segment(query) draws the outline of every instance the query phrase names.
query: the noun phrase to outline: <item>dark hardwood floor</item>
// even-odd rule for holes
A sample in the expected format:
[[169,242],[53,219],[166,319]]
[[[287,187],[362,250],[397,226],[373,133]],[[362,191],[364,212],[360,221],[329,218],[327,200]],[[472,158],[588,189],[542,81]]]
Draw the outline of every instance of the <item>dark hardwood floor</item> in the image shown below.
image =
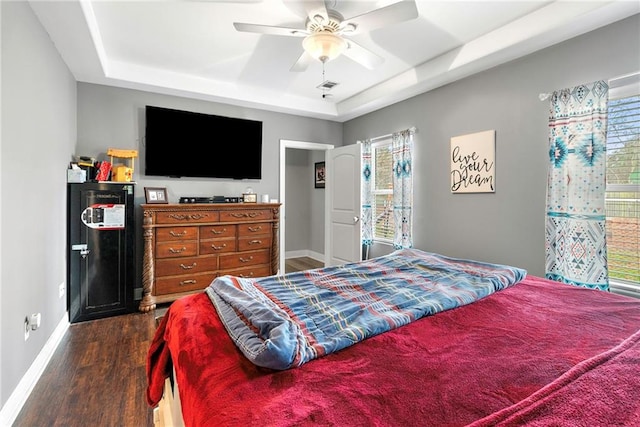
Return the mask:
[[50,426],[153,426],[153,410],[145,402],[146,376],[145,369],[147,352],[156,327],[154,311],[146,314],[138,313],[79,323],[71,325],[13,425],[17,427]]
[[[53,426],[136,427],[153,426],[153,412],[145,402],[146,379],[146,357],[156,326],[156,316],[163,314],[167,306],[159,306],[157,310],[146,314],[138,313],[73,324],[69,328],[13,425],[15,427]],[[287,259],[285,270],[289,272],[321,267],[323,264],[310,258]]]

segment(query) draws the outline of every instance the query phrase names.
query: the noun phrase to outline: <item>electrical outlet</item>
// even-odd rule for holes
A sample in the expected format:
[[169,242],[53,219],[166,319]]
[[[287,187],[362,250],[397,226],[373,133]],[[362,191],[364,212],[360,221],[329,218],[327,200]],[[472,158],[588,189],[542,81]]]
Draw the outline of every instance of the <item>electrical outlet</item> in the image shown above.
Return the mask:
[[40,327],[41,323],[41,313],[33,313],[32,315],[31,313],[30,323],[30,327],[32,331],[36,330]]
[[26,341],[28,340],[30,331],[30,327],[29,316],[26,316],[24,320],[24,340]]
[[65,294],[65,284],[63,281],[59,286],[59,298],[62,298]]

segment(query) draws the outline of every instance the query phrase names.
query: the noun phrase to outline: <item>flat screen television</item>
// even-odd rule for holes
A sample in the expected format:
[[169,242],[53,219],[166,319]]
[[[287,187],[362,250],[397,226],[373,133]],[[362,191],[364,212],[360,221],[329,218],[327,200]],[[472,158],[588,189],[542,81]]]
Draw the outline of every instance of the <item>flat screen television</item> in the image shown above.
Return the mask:
[[152,176],[244,179],[261,179],[262,149],[262,122],[151,106],[146,106],[145,145],[145,175]]

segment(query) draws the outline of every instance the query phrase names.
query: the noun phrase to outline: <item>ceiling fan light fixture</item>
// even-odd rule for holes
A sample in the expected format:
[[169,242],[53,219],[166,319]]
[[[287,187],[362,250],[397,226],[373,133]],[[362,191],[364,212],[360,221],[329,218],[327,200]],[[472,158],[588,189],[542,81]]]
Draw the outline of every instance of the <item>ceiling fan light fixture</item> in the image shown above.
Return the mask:
[[347,47],[347,42],[341,37],[329,31],[320,31],[306,37],[303,41],[302,45],[306,52],[314,58],[319,60],[324,63],[334,59],[344,52]]

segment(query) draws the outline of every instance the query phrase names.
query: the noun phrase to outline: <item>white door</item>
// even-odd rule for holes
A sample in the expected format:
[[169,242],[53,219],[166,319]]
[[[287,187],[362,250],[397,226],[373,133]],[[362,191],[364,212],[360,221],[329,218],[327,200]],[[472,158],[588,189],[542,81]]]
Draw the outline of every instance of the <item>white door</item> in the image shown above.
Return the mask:
[[326,151],[326,164],[325,205],[327,210],[325,217],[326,224],[325,231],[325,265],[328,266],[360,261],[362,252],[361,247],[360,209],[361,205],[360,195],[361,187],[361,144],[354,144]]

